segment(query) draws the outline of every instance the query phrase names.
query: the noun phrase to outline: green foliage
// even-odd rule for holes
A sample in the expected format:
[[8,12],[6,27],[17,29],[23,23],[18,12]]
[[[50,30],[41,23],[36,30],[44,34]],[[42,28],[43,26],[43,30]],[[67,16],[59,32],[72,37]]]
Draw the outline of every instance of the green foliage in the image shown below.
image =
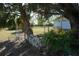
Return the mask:
[[[44,36],[43,36],[43,42],[48,48],[49,51],[54,51],[54,52],[63,51],[63,53],[64,55],[71,55],[72,47],[71,46],[74,41],[76,42],[76,44],[79,43],[79,41],[75,39],[75,37],[73,36],[74,31],[67,31],[66,33],[65,31],[61,31],[61,32],[54,32],[54,31],[50,31],[50,32],[44,34]],[[77,42],[76,41],[77,41]]]
[[43,25],[43,21],[44,23],[45,21],[42,17],[38,17],[38,25]]

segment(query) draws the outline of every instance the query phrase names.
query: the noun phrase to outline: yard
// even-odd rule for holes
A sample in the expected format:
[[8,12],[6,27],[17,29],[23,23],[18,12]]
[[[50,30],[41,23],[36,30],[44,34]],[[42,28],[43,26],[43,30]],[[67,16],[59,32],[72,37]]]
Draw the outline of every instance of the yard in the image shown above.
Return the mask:
[[15,38],[15,35],[11,33],[15,31],[7,31],[7,29],[1,29],[0,32],[0,41],[4,41],[9,39],[10,38]]
[[[43,34],[46,32],[48,32],[48,27],[46,25],[45,28],[43,26],[39,26],[37,27],[32,27],[32,28],[34,35]],[[54,28],[50,26],[49,29],[49,31],[53,29]]]
[[[1,29],[0,32],[0,41],[4,41],[15,38],[16,37],[15,34],[12,34],[16,31],[14,30],[8,30],[5,28],[6,29]],[[44,27],[39,27],[41,26],[37,27],[32,27],[32,28],[34,35],[43,34],[45,33],[43,32],[48,32],[48,27],[46,26],[44,31]],[[49,31],[50,30],[54,27],[49,27]]]

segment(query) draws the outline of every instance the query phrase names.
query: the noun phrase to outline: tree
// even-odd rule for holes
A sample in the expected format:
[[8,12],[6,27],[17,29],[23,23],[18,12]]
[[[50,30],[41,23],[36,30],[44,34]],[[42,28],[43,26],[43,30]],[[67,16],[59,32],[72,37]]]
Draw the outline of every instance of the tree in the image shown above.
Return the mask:
[[[41,14],[42,16],[43,14],[46,19],[50,17],[51,15],[60,14],[64,16],[70,20],[72,27],[72,29],[79,29],[79,25],[77,24],[79,24],[79,20],[77,19],[79,19],[78,14],[79,16],[79,4],[75,3],[70,4],[68,3],[62,3],[64,4],[60,3],[62,4],[52,3],[50,4],[36,4],[38,8],[35,8],[38,10],[34,10],[37,12]],[[36,6],[32,4],[31,4],[34,8]]]
[[21,17],[24,23],[24,28],[25,38],[27,33],[27,37],[30,37],[28,36],[33,35],[33,32],[30,25],[29,20],[30,15],[28,14],[27,13],[26,9],[21,5],[23,4],[19,4],[19,8],[21,15]]
[[76,29],[79,30],[79,19],[78,21],[79,17],[78,14],[79,16],[79,7],[77,3],[75,4],[71,4],[65,3],[67,4],[60,4],[60,5],[64,11],[64,14],[63,14],[65,17],[70,19],[72,25],[72,29]]
[[24,27],[25,37],[27,33],[28,38],[30,35],[33,35],[33,31],[32,30],[29,22],[30,16],[31,11],[35,12],[41,15],[41,16],[45,16],[44,17],[47,21],[49,17],[56,14],[60,14],[66,17],[67,18],[69,18],[71,22],[72,26],[72,28],[79,29],[79,25],[77,24],[79,24],[79,20],[77,19],[79,19],[78,14],[79,16],[79,10],[78,6],[79,8],[78,4],[69,4],[65,3],[67,4],[63,4],[49,3],[51,4],[47,3],[43,3],[45,4],[39,3],[34,3],[32,4],[30,3],[22,5],[21,3],[15,4],[17,3],[11,3],[7,4],[1,4],[0,6],[4,8],[1,8],[1,9],[3,12],[1,12],[0,11],[1,15],[5,15],[4,14],[3,11],[4,12],[7,13],[8,15],[9,16],[5,18],[10,19],[12,18],[10,16],[14,17],[13,20],[16,16],[17,17],[18,14],[20,18],[21,16],[21,20],[23,20]]
[[[16,3],[3,3],[0,5],[1,6],[1,8],[4,8],[4,9],[1,9],[1,12],[0,12],[1,13],[0,15],[4,16],[5,14],[4,13],[7,13],[9,15],[6,17],[6,19],[5,19],[5,23],[3,22],[4,23],[3,25],[0,26],[3,26],[4,24],[7,23],[7,25],[9,25],[9,27],[13,27],[14,25],[16,27],[14,24],[15,24],[15,19],[16,17],[19,16],[19,18],[21,18],[21,20],[23,20],[23,24],[24,24],[24,32],[26,37],[26,36],[27,33],[27,36],[30,36],[30,34],[33,34],[32,30],[31,30],[30,23],[29,24],[30,14],[28,14],[29,11],[27,7],[29,7],[26,5],[23,6],[22,3],[18,3],[17,5]],[[4,12],[2,13],[2,12]],[[27,10],[26,10],[27,9]],[[28,10],[28,11],[27,11]],[[2,18],[3,19],[3,18]],[[7,22],[6,22],[7,21]]]

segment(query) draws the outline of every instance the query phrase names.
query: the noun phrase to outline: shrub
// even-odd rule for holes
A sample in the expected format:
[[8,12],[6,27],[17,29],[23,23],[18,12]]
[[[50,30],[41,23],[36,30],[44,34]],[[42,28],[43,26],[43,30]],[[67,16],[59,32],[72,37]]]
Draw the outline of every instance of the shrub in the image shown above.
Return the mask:
[[[73,34],[75,32],[72,30],[66,32],[62,30],[60,33],[60,31],[58,32],[54,32],[53,30],[49,32],[44,34],[43,37],[43,44],[46,44],[44,45],[48,47],[48,51],[52,51],[56,53],[59,51],[61,51],[63,52],[63,55],[71,55],[72,49],[71,44],[72,46],[75,41],[77,45],[78,42],[79,44],[79,41],[76,39],[75,38]],[[61,53],[62,52],[60,52],[60,53]]]

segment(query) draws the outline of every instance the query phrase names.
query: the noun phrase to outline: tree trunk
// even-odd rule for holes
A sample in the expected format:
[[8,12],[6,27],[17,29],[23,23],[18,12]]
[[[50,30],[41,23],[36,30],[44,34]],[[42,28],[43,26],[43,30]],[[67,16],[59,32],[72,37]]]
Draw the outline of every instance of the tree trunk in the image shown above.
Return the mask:
[[22,20],[23,20],[24,26],[24,35],[26,39],[26,35],[28,37],[31,35],[33,35],[33,32],[30,25],[28,15],[27,15],[25,10],[22,5],[23,4],[19,4],[20,11]]
[[[28,15],[27,16],[26,11],[23,7],[21,3],[19,6],[20,7],[20,11],[22,19],[24,23],[24,28],[25,38],[26,40],[26,37],[30,44],[32,44],[34,46],[39,48],[41,45],[41,40],[40,42],[39,37],[33,35],[33,32],[30,25]],[[26,36],[27,34],[27,38]],[[29,14],[29,16],[30,16],[30,15]]]

